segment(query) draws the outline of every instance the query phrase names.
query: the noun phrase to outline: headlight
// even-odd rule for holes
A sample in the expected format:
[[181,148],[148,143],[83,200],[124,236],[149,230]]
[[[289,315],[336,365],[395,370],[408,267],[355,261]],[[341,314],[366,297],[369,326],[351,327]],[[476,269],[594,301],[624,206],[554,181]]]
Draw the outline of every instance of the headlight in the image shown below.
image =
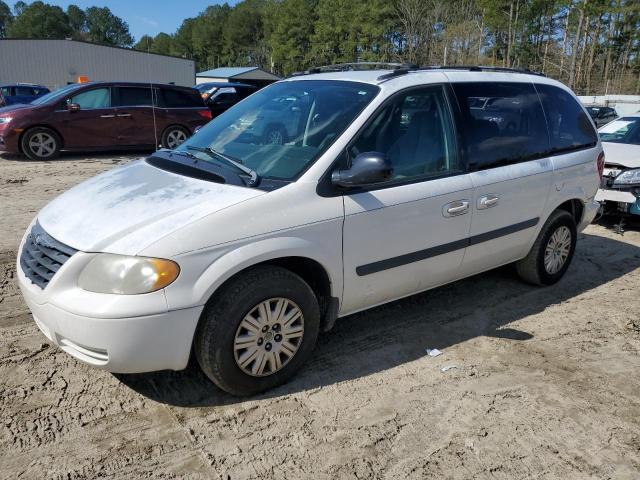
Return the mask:
[[614,185],[627,185],[640,184],[640,169],[630,169],[632,170],[627,170],[623,172],[614,179]]
[[0,124],[4,124],[9,123],[12,119],[12,117],[0,117]]
[[163,259],[107,254],[103,253],[95,256],[85,267],[79,277],[78,282],[79,288],[98,293],[123,294],[140,294],[152,292],[168,286],[176,279],[179,273],[179,267],[175,262]]

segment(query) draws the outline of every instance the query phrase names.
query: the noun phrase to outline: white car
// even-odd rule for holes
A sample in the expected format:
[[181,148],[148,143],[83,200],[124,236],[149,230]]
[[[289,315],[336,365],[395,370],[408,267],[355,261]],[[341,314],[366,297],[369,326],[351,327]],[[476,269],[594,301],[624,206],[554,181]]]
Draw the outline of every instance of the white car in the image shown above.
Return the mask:
[[[590,223],[597,211],[596,196],[604,159],[596,131],[584,109],[569,88],[544,76],[474,67],[322,72],[292,77],[263,89],[220,115],[175,150],[162,150],[145,159],[108,171],[65,192],[40,211],[20,243],[18,277],[21,290],[39,328],[53,343],[80,360],[97,367],[120,373],[185,368],[192,350],[205,374],[222,389],[237,395],[252,394],[284,383],[309,358],[320,333],[330,330],[337,318],[513,262],[524,280],[541,286],[556,283],[571,264],[578,232]],[[304,98],[297,125],[283,144],[254,143],[244,129],[260,130],[272,116],[259,114],[275,98]],[[489,120],[470,107],[477,98],[499,98]],[[498,128],[504,118],[517,119],[509,129]]]
[[599,132],[606,157],[606,162],[601,187],[596,198],[602,205],[603,212],[607,214],[621,214],[640,215],[640,112],[619,118],[600,128]]

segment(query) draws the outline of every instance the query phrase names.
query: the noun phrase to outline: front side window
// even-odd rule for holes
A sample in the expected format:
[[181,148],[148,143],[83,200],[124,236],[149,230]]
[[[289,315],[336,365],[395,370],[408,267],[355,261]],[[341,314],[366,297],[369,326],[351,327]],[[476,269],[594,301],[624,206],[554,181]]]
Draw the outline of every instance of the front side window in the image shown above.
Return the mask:
[[340,135],[376,95],[380,89],[375,86],[357,82],[318,80],[296,80],[276,83],[263,89],[227,110],[210,122],[195,135],[182,144],[177,150],[188,151],[203,160],[218,163],[216,159],[194,149],[212,149],[240,161],[263,177],[280,180],[293,180],[323,153]]
[[[543,106],[550,137],[551,148],[553,152],[568,151],[596,146],[597,141],[597,134],[589,118],[579,103],[567,92],[555,86],[543,84],[536,84],[535,87],[539,94]],[[599,108],[597,115],[601,113]]]
[[361,153],[374,151],[386,155],[393,168],[393,180],[400,182],[417,178],[443,175],[461,170],[456,153],[453,127],[445,95],[441,85],[413,90],[396,96],[377,113],[369,124],[365,126],[356,140],[349,148],[347,153],[350,159]]
[[119,101],[118,106],[152,106],[152,101],[151,88],[147,87],[119,87]]
[[6,97],[11,96],[10,89],[10,87],[4,87],[0,88],[0,93],[4,96]]
[[606,125],[599,130],[600,137],[603,142],[622,143],[640,145],[640,117],[622,117]]
[[527,83],[477,82],[479,83],[454,83],[453,87],[461,110],[461,129],[470,166],[476,169],[486,169],[525,161],[542,157],[548,153],[549,143],[544,116],[537,94],[533,86]]
[[67,104],[78,104],[82,110],[91,109],[110,108],[110,88],[98,88],[79,93],[67,99]]

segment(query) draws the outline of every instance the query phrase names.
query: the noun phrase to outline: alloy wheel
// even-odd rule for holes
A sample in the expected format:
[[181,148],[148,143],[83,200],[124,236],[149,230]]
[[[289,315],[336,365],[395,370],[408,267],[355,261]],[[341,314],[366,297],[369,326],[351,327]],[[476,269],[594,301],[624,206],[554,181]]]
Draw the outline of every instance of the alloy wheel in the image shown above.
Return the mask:
[[55,152],[56,148],[56,142],[55,138],[51,135],[44,132],[40,132],[35,134],[30,138],[28,142],[29,148],[35,155],[45,158],[51,156]]
[[289,299],[279,297],[266,300],[253,307],[240,323],[235,335],[233,348],[236,363],[246,374],[259,377],[271,375],[279,371],[294,357],[301,345],[304,333],[304,318],[300,307]]
[[181,144],[187,139],[187,135],[181,130],[170,130],[167,135],[167,148],[173,149],[177,147]]
[[273,130],[268,133],[267,138],[267,144],[274,145],[282,145],[284,142],[283,133],[278,130]]

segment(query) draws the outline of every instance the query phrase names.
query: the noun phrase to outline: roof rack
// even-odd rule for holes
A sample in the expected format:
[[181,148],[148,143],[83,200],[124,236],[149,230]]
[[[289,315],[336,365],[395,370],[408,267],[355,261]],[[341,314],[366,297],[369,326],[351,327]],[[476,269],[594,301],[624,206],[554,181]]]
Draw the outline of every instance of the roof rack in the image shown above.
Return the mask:
[[[391,70],[397,72],[407,73],[411,69],[419,68],[417,65],[403,63],[387,62],[352,62],[350,63],[343,63],[327,65],[323,66],[313,67],[305,71],[292,73],[291,77],[311,74],[333,72],[356,71],[378,70],[378,69]],[[400,73],[396,73],[393,75],[402,74]]]
[[433,66],[420,67],[416,70],[464,70],[480,72],[483,71],[502,72],[515,73],[530,74],[542,76],[546,76],[543,73],[530,70],[526,68],[521,69],[504,67],[492,66],[464,65],[454,65],[446,66],[437,65]]

